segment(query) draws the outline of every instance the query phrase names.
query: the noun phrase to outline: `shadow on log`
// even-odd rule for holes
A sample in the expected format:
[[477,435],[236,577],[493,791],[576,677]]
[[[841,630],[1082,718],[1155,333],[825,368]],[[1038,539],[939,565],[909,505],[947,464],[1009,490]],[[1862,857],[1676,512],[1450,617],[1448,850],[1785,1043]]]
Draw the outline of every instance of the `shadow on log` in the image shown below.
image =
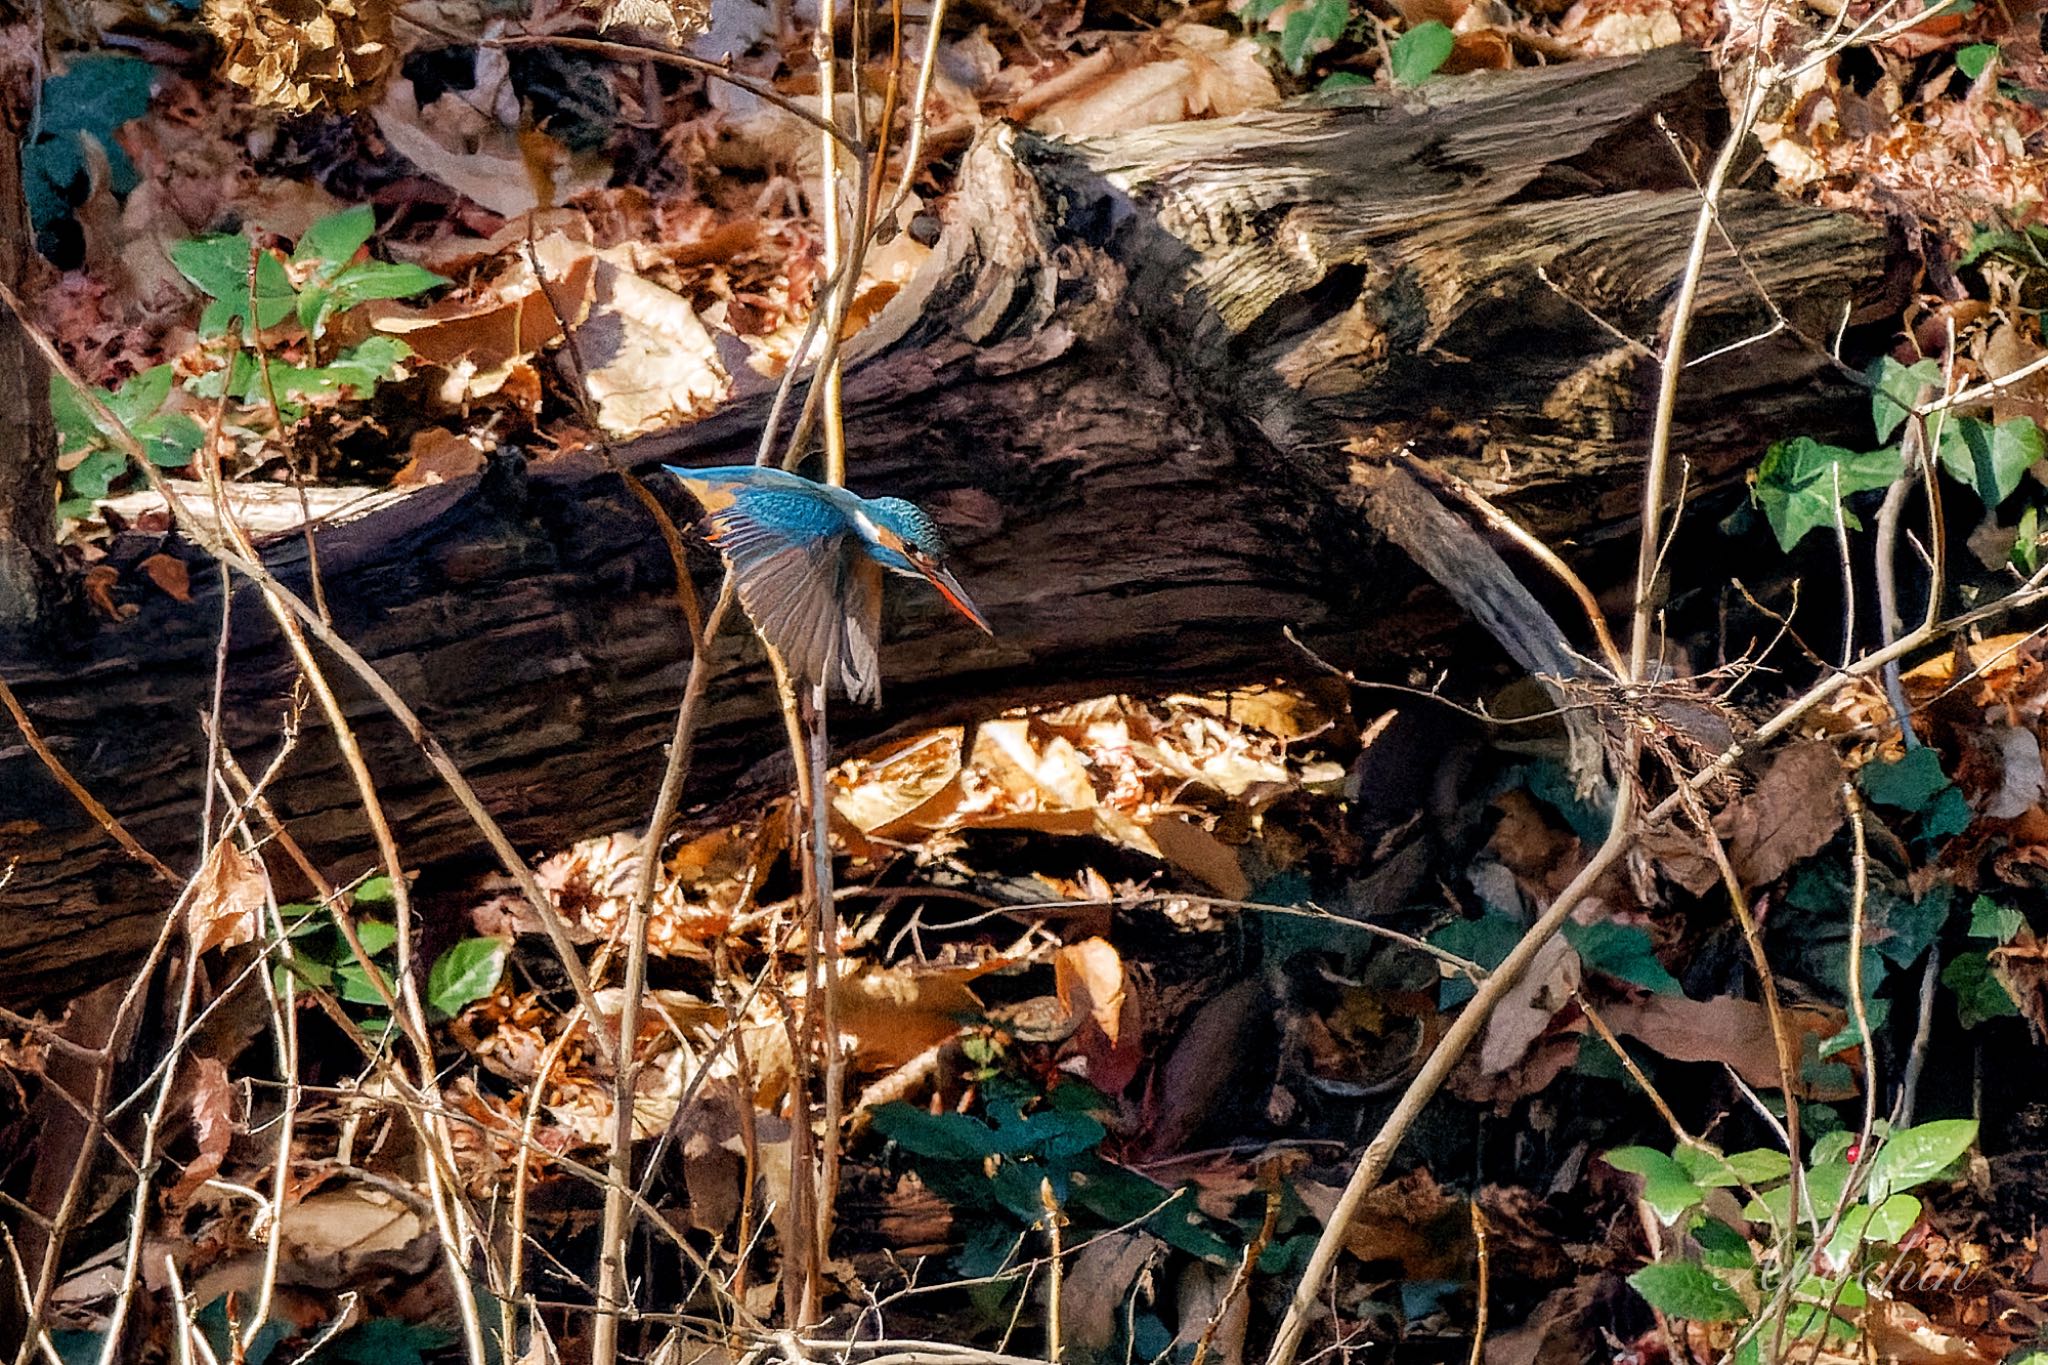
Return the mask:
[[[1506,503],[1542,534],[1587,542],[1631,527],[1660,337],[1699,201],[1654,116],[1703,146],[1715,135],[1712,90],[1689,55],[1669,53],[1432,83],[1423,90],[1066,144],[1005,127],[965,153],[938,247],[917,277],[850,346],[847,404],[855,487],[923,501],[950,533],[958,571],[999,632],[985,640],[925,593],[890,594],[883,708],[834,716],[841,743],[1028,700],[1272,676],[1300,667],[1283,627],[1316,633],[1347,659],[1393,664],[1449,615],[1365,516],[1353,464],[1406,443]],[[537,849],[644,820],[687,660],[668,559],[648,516],[596,462],[576,456],[530,469],[505,452],[482,477],[368,505],[319,529],[318,558],[337,626],[421,711],[519,842]],[[1879,229],[1746,191],[1722,211],[1741,259],[1717,244],[1703,287],[1694,353],[1738,347],[1690,371],[1677,439],[1698,485],[1734,475],[1774,436],[1842,429],[1859,404],[1817,343],[1885,293],[1889,252]],[[149,849],[180,870],[197,857],[207,713],[222,609],[216,573],[195,563],[189,605],[138,586],[139,614],[54,652],[0,661],[45,736]],[[146,947],[171,896],[84,817],[15,738],[0,753],[0,1000],[29,1001],[109,977]],[[787,781],[771,687],[750,636],[728,637],[688,793],[701,810]],[[411,866],[479,853],[481,844],[406,737],[336,670]],[[371,856],[354,789],[310,707],[270,796],[301,842],[339,876],[365,871]],[[289,657],[246,585],[232,599],[223,738],[251,773],[270,761],[294,703]],[[635,465],[749,461],[768,402],[757,386],[702,422],[627,446]],[[296,534],[269,543],[272,564],[303,588],[305,547]],[[116,560],[188,549],[129,540]]]

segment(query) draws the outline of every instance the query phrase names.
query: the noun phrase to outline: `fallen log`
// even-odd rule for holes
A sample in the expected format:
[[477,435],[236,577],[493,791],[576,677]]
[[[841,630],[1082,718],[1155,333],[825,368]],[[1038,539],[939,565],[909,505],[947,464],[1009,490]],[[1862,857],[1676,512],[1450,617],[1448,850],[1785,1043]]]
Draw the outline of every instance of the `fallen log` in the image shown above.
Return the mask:
[[[1003,127],[964,153],[937,248],[916,277],[850,345],[845,399],[855,487],[921,500],[949,532],[957,570],[998,631],[985,640],[924,593],[890,593],[881,709],[835,712],[840,744],[1022,701],[1270,676],[1300,667],[1282,628],[1311,631],[1352,659],[1393,664],[1449,615],[1413,566],[1368,520],[1353,468],[1408,443],[1553,538],[1591,542],[1631,529],[1660,338],[1700,201],[1654,118],[1706,142],[1716,115],[1712,87],[1687,53],[1434,81],[1422,90],[1069,143]],[[644,820],[688,657],[668,559],[651,518],[594,458],[533,465],[503,451],[484,475],[366,504],[317,527],[318,562],[337,628],[417,707],[517,842],[537,849]],[[1693,354],[1733,349],[1690,370],[1677,425],[1695,487],[1733,478],[1772,437],[1846,429],[1860,401],[1825,353],[1854,311],[1882,304],[1892,254],[1876,226],[1742,190],[1721,211],[1740,257],[1716,246],[1700,295]],[[157,857],[183,872],[197,857],[208,714],[223,607],[216,574],[179,542],[127,537],[117,563],[164,550],[193,560],[191,602],[175,602],[130,573],[136,615],[37,654],[0,644],[0,668],[55,751]],[[33,1001],[108,977],[147,947],[171,894],[84,815],[8,727],[0,737],[0,1000]],[[757,648],[739,632],[726,636],[688,795],[701,808],[787,781],[778,721]],[[334,670],[410,865],[477,856],[482,844],[407,737],[339,669]],[[228,629],[223,740],[250,772],[267,764],[292,713],[293,666],[259,600],[237,584]],[[370,848],[354,787],[311,708],[269,796],[312,857],[342,876],[367,869]],[[702,421],[625,447],[635,466],[751,460],[768,396],[755,390]],[[272,539],[265,556],[294,587],[307,586],[304,538]]]

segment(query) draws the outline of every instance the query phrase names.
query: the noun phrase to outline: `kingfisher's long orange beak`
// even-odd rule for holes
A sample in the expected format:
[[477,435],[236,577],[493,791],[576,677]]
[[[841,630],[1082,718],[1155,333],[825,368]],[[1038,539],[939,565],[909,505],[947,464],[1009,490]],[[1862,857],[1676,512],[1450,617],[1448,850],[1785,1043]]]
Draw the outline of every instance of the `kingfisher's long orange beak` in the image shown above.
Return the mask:
[[986,634],[994,636],[993,630],[956,579],[943,566],[919,556],[908,556],[913,565],[932,585],[948,603]]

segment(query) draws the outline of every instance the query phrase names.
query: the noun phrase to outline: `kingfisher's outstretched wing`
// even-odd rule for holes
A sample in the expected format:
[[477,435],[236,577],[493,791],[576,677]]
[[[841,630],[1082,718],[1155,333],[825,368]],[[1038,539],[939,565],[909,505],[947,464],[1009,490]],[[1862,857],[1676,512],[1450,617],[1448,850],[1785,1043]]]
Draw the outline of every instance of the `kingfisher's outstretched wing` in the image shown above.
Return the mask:
[[879,701],[878,649],[882,570],[861,550],[858,535],[840,508],[802,489],[754,479],[755,471],[680,471],[678,475],[707,511],[707,541],[719,550],[733,572],[741,602],[757,629],[798,677],[839,688],[855,701]]

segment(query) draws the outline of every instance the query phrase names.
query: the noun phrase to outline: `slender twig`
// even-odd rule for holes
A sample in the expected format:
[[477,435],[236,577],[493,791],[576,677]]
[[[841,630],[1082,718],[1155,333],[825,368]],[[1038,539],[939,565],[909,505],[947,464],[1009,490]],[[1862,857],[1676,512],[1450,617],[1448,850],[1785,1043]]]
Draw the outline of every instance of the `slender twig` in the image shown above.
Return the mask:
[[139,843],[125,827],[68,769],[50,748],[4,678],[0,678],[0,703],[12,717],[28,745],[49,772],[109,836],[128,854],[149,868],[157,877],[176,886],[185,881]]
[[115,1071],[120,1055],[129,1043],[148,987],[183,921],[184,909],[198,882],[194,879],[187,882],[165,915],[154,945],[126,988],[99,1047],[92,1075],[92,1094],[85,1109],[89,1117],[58,1204],[50,1218],[34,1292],[29,1296],[23,1337],[14,1365],[29,1365],[46,1320],[63,1249],[75,1219],[106,1127]]
[[1554,576],[1578,601],[1610,670],[1619,678],[1627,667],[1624,655],[1614,640],[1596,598],[1582,578],[1549,547],[1463,479],[1424,460],[1417,459],[1410,450],[1403,449],[1397,457],[1405,468],[1430,485],[1449,493],[1477,513],[1488,527],[1507,537]]
[[1063,1265],[1062,1230],[1065,1219],[1049,1179],[1041,1179],[1039,1198],[1043,1213],[1042,1224],[1049,1244],[1046,1359],[1049,1365],[1059,1365],[1062,1353],[1062,1315]]
[[1267,1184],[1264,1213],[1260,1227],[1243,1250],[1238,1266],[1226,1291],[1206,1320],[1189,1365],[1204,1365],[1221,1326],[1239,1300],[1248,1292],[1253,1273],[1276,1232],[1278,1219],[1285,1202],[1278,1175],[1270,1170],[1262,1183]]
[[1487,1221],[1475,1195],[1469,1206],[1470,1220],[1476,1244],[1477,1268],[1475,1292],[1477,1300],[1472,1346],[1468,1358],[1468,1365],[1483,1365],[1489,1313],[1489,1284],[1490,1260]]
[[1938,940],[1928,949],[1928,959],[1923,969],[1919,989],[1916,1027],[1891,1121],[1894,1129],[1912,1127],[1915,1115],[1917,1092],[1928,1052],[1941,968],[1941,947]]

